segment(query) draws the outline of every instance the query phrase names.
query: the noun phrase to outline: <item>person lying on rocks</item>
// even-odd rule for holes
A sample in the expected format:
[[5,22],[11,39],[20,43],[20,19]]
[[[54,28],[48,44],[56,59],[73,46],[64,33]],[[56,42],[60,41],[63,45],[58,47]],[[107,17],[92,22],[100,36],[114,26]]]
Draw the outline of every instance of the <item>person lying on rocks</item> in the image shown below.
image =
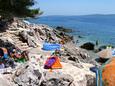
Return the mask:
[[5,48],[0,48],[0,60],[5,66],[5,68],[10,67],[15,68],[14,60],[11,58],[9,58],[7,49]]
[[17,49],[12,49],[14,50],[11,52],[11,57],[16,61],[20,62],[20,61],[24,62],[29,60],[28,56],[28,52],[27,51],[23,51],[22,53],[16,50]]
[[21,53],[16,51],[16,49],[13,49],[11,53],[10,54],[10,55],[14,60],[18,60],[16,59],[21,58]]

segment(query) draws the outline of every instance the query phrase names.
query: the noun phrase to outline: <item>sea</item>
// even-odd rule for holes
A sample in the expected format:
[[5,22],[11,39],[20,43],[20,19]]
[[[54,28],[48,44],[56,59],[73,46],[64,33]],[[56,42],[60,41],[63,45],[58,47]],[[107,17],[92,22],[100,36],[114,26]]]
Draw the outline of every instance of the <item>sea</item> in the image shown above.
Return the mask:
[[[33,19],[32,19],[27,20],[32,23],[41,24],[46,24],[52,27],[63,26],[63,27],[68,28],[73,30],[74,31],[69,34],[73,35],[76,40],[80,39],[79,40],[78,43],[81,44],[85,43],[86,42],[91,42],[96,43],[94,42],[98,41],[100,45],[111,45],[115,46],[115,16],[114,14],[110,15],[101,15],[98,14],[94,15],[90,15],[68,16],[63,16],[65,15],[61,16],[56,15],[54,16],[43,16]],[[81,38],[77,37],[80,36],[81,36]]]

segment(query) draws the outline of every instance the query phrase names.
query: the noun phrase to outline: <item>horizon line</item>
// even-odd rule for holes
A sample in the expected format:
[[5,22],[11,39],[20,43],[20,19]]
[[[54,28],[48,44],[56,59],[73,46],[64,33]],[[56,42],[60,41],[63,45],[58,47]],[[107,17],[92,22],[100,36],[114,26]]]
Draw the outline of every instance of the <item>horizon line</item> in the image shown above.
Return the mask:
[[66,15],[62,14],[58,14],[60,15],[42,15],[39,17],[51,16],[86,16],[99,15],[105,15],[103,16],[111,15],[115,15],[115,14],[84,14],[76,15],[78,14],[74,15],[68,15],[64,14]]

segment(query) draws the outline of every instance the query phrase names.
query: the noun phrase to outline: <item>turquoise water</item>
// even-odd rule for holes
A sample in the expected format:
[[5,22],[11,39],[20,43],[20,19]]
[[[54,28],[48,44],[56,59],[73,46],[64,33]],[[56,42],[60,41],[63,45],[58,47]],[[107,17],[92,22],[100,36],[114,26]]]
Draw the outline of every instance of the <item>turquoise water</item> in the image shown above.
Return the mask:
[[84,41],[85,40],[96,42],[94,41],[99,40],[100,43],[109,44],[115,45],[115,15],[88,15],[84,16],[46,16],[35,19],[30,19],[29,21],[32,23],[46,24],[53,27],[60,26],[64,26],[64,27],[73,29],[75,31],[71,34],[77,37],[79,35],[83,36],[84,37]]

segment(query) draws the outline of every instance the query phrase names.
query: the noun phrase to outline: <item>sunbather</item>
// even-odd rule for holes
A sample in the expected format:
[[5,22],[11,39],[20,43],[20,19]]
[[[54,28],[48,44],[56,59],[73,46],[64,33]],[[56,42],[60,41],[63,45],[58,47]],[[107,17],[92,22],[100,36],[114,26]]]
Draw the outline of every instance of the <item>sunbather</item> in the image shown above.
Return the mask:
[[11,53],[11,57],[16,61],[23,61],[21,60],[26,61],[24,60],[28,61],[29,60],[28,56],[28,52],[26,51],[20,52],[15,49],[13,49],[13,51]]
[[21,53],[16,51],[16,49],[13,49],[13,50],[10,54],[11,57],[15,60],[19,58],[21,58]]
[[12,66],[10,67],[14,68],[15,67],[14,60],[11,58],[9,58],[7,49],[5,48],[0,48],[0,60],[5,66],[6,67]]

